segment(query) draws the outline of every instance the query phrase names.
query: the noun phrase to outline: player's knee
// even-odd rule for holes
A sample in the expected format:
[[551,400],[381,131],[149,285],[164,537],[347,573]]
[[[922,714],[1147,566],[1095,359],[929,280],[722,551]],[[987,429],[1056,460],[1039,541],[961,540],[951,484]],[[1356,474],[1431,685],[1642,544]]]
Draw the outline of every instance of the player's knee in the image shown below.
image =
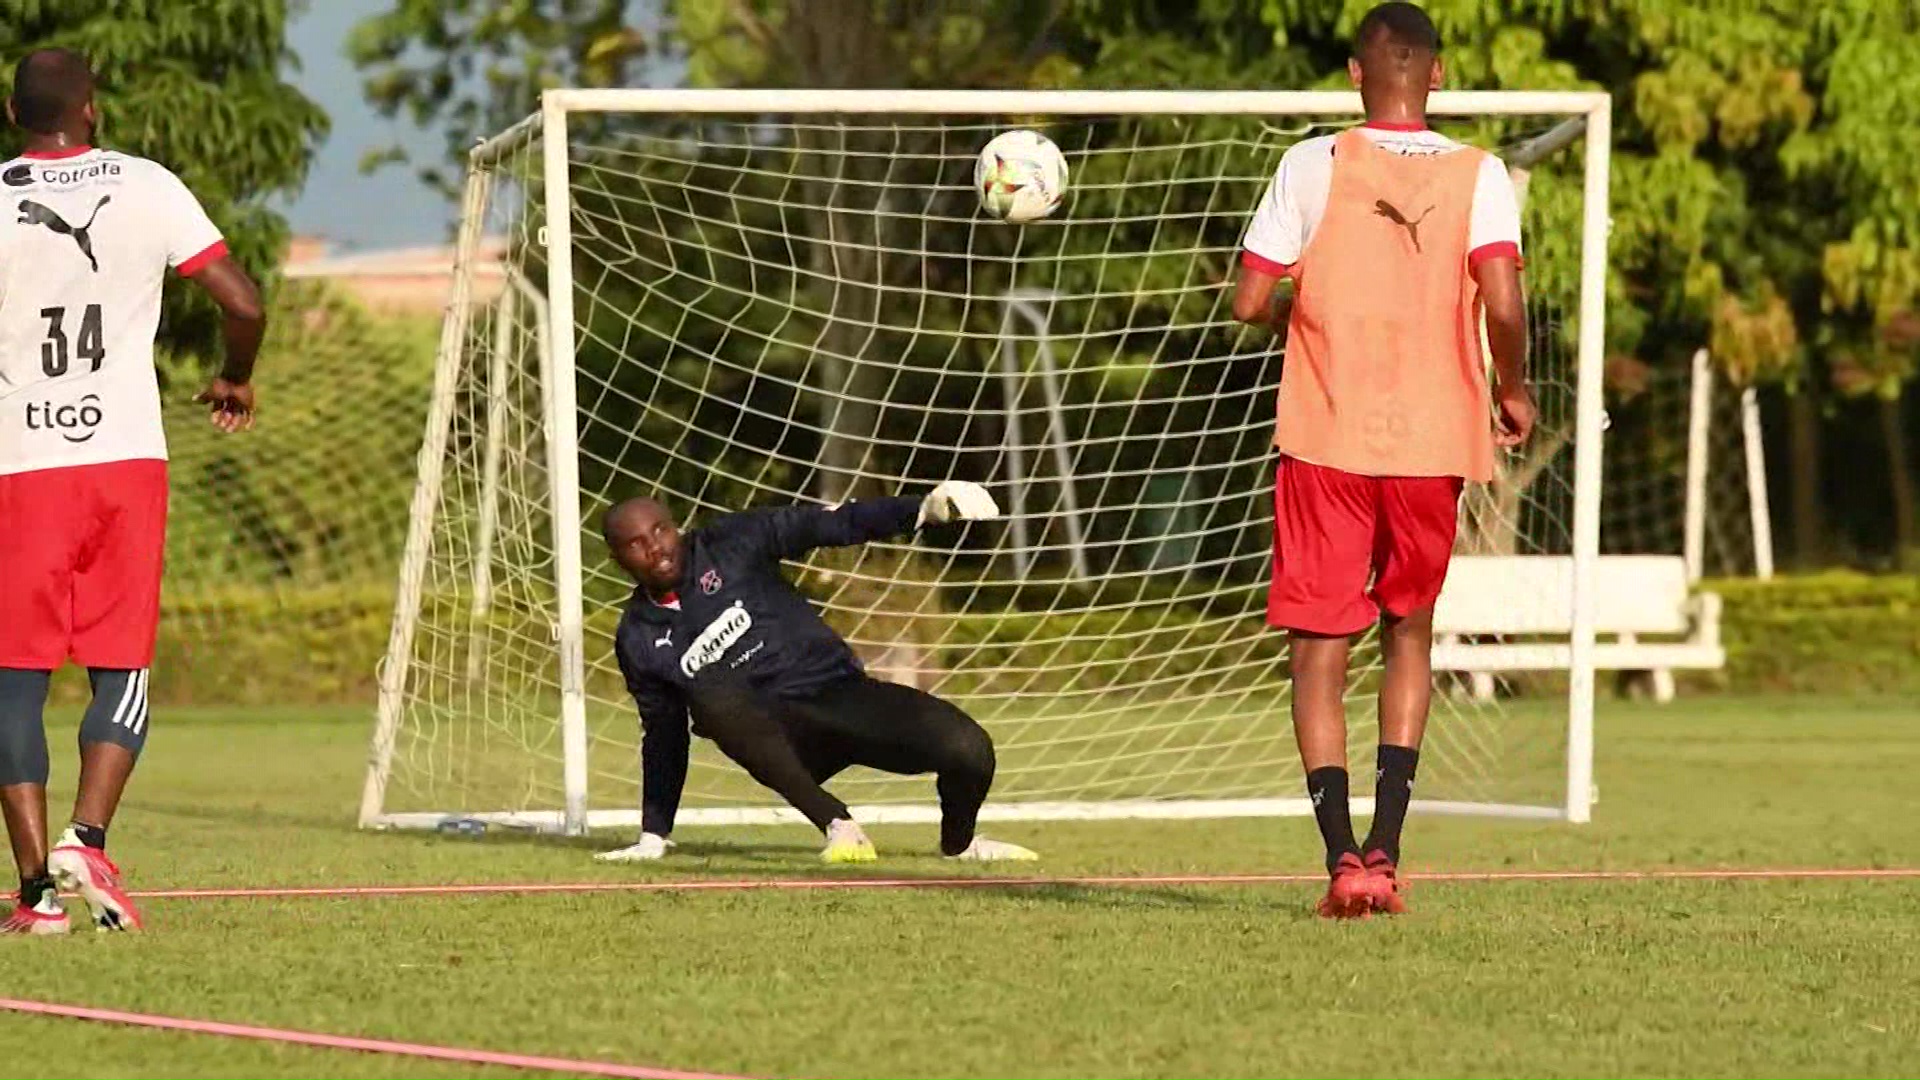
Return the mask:
[[1397,615],[1390,612],[1385,614],[1382,621],[1383,632],[1390,640],[1417,643],[1430,641],[1433,631],[1434,611],[1432,603],[1426,603],[1403,615]]
[[23,784],[46,785],[51,769],[42,713],[51,679],[48,672],[0,669],[0,786]]
[[123,747],[137,758],[146,743],[149,725],[147,675],[145,671],[95,669],[89,672],[94,695],[83,717],[79,733],[80,746],[105,743]]
[[24,784],[46,786],[50,773],[50,760],[44,729],[40,724],[32,724],[0,719],[0,787]]
[[990,735],[980,725],[969,718],[964,724],[958,724],[943,733],[937,752],[942,764],[941,772],[951,772],[991,777],[996,767],[995,748]]

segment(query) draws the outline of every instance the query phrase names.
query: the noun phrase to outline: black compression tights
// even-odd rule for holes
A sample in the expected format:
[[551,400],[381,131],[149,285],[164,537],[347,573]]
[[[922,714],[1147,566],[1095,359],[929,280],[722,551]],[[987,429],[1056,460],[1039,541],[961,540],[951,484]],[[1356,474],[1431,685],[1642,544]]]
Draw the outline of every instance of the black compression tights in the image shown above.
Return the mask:
[[898,774],[934,773],[942,810],[941,849],[947,855],[959,854],[972,842],[979,810],[991,788],[995,767],[994,745],[985,730],[958,707],[917,689],[859,676],[804,699],[780,699],[743,689],[696,690],[691,705],[695,732],[709,739],[760,783],[777,792],[822,831],[832,820],[850,817],[846,805],[820,785],[852,764]]

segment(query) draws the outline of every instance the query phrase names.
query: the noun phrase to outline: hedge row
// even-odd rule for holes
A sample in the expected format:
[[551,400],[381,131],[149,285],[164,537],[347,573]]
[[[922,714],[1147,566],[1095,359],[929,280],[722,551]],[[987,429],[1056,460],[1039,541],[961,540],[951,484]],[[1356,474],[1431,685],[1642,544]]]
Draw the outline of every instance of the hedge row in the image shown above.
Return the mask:
[[[235,588],[163,596],[162,619],[150,689],[153,705],[310,705],[371,703],[377,695],[377,664],[385,650],[393,608],[392,585],[360,585],[283,590]],[[85,681],[71,670],[56,684],[58,701],[85,700]]]
[[[386,647],[393,602],[391,586],[368,585],[295,590],[227,589],[167,597],[152,689],[155,704],[366,704],[375,700],[378,663]],[[1282,636],[1264,630],[1259,618],[1223,616],[1184,606],[1155,606],[1070,614],[1017,611],[940,619],[944,640],[934,650],[954,689],[1087,691],[1122,683],[1182,685],[1195,678],[1211,680],[1216,691],[1268,680],[1280,674]],[[1702,686],[1744,692],[1920,692],[1920,577],[1832,573],[1762,582],[1724,581],[1706,585],[1725,600],[1723,633],[1729,659],[1726,670],[1699,679]],[[609,627],[595,623],[587,653],[598,667],[607,661]],[[60,682],[59,697],[70,702],[84,696],[84,682],[71,674]],[[543,628],[503,624],[494,628],[522,640],[541,640]],[[617,683],[602,679],[595,692],[618,694]]]
[[1749,580],[1712,582],[1705,586],[1724,597],[1723,638],[1728,654],[1728,667],[1711,680],[1716,687],[1746,692],[1920,693],[1920,576],[1835,572],[1758,582]]

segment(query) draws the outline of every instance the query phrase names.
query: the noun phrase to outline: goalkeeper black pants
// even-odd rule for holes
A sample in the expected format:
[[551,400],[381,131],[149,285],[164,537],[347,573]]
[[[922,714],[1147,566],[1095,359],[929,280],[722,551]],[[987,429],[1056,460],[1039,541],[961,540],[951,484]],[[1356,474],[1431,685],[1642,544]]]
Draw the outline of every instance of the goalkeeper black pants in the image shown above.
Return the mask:
[[934,774],[942,812],[941,847],[944,854],[958,854],[972,842],[979,810],[990,790],[996,766],[992,739],[980,725],[957,706],[917,689],[861,676],[841,681],[805,698],[781,698],[740,688],[703,689],[692,694],[691,709],[694,732],[715,742],[722,752],[823,830],[833,820],[851,817],[845,804],[822,787],[823,783],[853,764],[902,775]]

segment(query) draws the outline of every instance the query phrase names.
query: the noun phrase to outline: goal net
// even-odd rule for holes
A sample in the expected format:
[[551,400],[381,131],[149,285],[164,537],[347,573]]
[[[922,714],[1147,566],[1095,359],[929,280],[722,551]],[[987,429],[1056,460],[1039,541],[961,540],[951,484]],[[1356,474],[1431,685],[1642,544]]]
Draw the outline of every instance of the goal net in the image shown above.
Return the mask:
[[[788,569],[875,675],[953,698],[992,731],[999,757],[988,817],[1204,816],[1309,812],[1289,720],[1286,639],[1263,624],[1271,554],[1274,396],[1282,360],[1269,334],[1233,323],[1229,298],[1244,226],[1287,147],[1359,121],[1355,94],[558,91],[537,115],[474,150],[466,191],[455,292],[442,337],[362,813],[363,825],[430,827],[461,819],[571,830],[636,823],[638,723],[612,657],[612,634],[630,588],[597,539],[599,512],[629,495],[659,496],[689,527],[741,508],[919,492],[948,477],[987,484],[1006,519],[810,557]],[[1544,416],[1534,445],[1463,503],[1461,550],[1592,560],[1598,551],[1607,103],[1603,94],[1438,94],[1432,105],[1446,132],[1524,162],[1534,377]],[[1565,613],[1573,632],[1568,670],[1492,701],[1441,692],[1427,742],[1419,807],[1586,819],[1593,681],[1584,574],[1563,594],[1510,598]],[[984,217],[969,183],[979,146],[1011,126],[1044,131],[1071,163],[1068,201],[1048,220],[1016,227]],[[708,745],[697,741],[683,823],[798,820]],[[932,782],[852,770],[832,783],[864,820],[933,820]],[[1355,762],[1370,758],[1380,652],[1371,637],[1356,645],[1348,695]],[[473,303],[474,254],[487,239],[505,239],[507,288],[494,301]]]
[[1686,365],[1653,365],[1616,357],[1608,378],[1606,469],[1608,481],[1601,536],[1603,554],[1660,554],[1684,558],[1690,579],[1773,576],[1771,524],[1759,407],[1753,386],[1739,386],[1717,367],[1704,348]]

